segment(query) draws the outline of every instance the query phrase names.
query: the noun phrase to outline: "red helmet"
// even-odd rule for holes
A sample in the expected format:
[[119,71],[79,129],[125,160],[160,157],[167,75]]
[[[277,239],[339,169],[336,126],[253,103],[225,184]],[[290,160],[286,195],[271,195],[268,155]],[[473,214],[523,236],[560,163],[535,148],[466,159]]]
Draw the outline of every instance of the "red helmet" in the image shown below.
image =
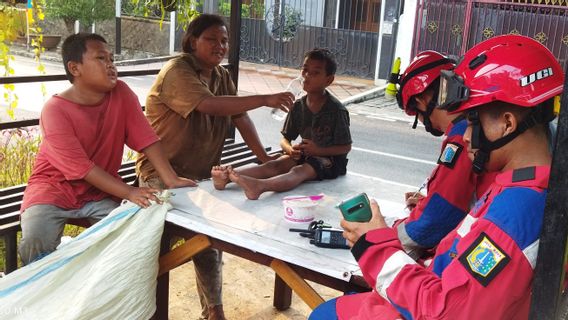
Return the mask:
[[528,37],[516,35],[505,35],[492,38],[478,44],[466,52],[462,61],[453,71],[442,71],[442,75],[437,105],[451,112],[459,112],[495,101],[500,101],[523,107],[533,107],[560,94],[563,89],[564,76],[561,67],[551,52],[544,46],[538,42]]
[[416,115],[416,110],[408,105],[411,97],[425,91],[427,87],[431,85],[440,75],[440,71],[453,69],[455,66],[452,60],[435,51],[423,51],[417,55],[402,74],[399,81],[400,87],[397,94],[397,100],[399,107],[405,111],[408,115],[412,116]]

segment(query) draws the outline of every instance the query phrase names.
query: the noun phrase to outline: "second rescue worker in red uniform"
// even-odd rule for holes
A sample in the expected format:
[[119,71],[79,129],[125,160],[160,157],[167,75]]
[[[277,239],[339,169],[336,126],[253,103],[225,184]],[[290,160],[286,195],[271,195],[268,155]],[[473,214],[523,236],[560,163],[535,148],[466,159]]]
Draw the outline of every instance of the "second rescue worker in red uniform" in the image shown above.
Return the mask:
[[394,227],[405,250],[414,260],[420,258],[424,250],[433,248],[465,217],[475,199],[481,197],[494,179],[494,174],[477,175],[472,169],[472,163],[464,149],[463,135],[468,125],[464,117],[436,108],[440,79],[440,71],[455,68],[454,62],[436,51],[425,51],[418,54],[402,74],[399,82],[400,86],[397,98],[398,105],[407,114],[415,117],[414,129],[419,119],[424,124],[425,130],[435,136],[445,136],[438,162],[427,181],[427,196],[414,197],[415,193],[407,193],[407,203],[412,209],[408,218],[396,221]]
[[433,259],[427,264],[418,263],[405,253],[395,231],[387,227],[376,202],[372,202],[373,217],[369,223],[351,223],[342,221],[345,236],[352,245],[352,252],[359,264],[367,282],[375,289],[371,292],[344,296],[324,303],[314,310],[309,319],[528,319],[534,267],[536,262],[551,163],[548,125],[553,118],[553,99],[562,93],[564,77],[560,66],[550,51],[535,40],[523,36],[507,35],[492,38],[475,46],[466,53],[463,60],[454,71],[442,71],[439,98],[439,106],[451,112],[464,112],[469,124],[463,138],[476,170],[498,172],[494,182],[456,229],[449,233],[438,245]]

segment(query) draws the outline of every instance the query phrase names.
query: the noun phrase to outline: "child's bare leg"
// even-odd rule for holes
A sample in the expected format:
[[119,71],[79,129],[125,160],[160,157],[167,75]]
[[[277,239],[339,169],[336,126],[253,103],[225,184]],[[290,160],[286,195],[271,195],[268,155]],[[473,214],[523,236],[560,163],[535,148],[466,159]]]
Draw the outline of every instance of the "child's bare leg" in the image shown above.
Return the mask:
[[303,164],[294,166],[289,172],[270,178],[262,180],[262,186],[264,189],[264,191],[271,191],[282,192],[290,190],[296,187],[305,181],[310,180],[317,178],[317,174],[311,165],[305,163]]
[[297,165],[293,159],[286,155],[285,155],[275,160],[272,160],[262,164],[243,168],[235,169],[241,176],[245,175],[246,176],[255,178],[260,179],[270,178],[271,177],[289,172],[293,167]]
[[214,186],[217,190],[221,190],[225,189],[226,185],[226,184],[230,182],[229,175],[230,166],[214,166],[211,170],[211,174]]
[[247,198],[251,200],[255,200],[259,198],[263,191],[261,187],[261,180],[253,177],[249,177],[245,175],[242,175],[238,172],[234,170],[230,169],[229,172],[229,177],[231,181],[242,187],[244,191]]
[[271,191],[281,192],[290,190],[307,180],[315,179],[317,175],[313,167],[307,164],[303,164],[293,167],[289,172],[267,179],[258,179],[242,175],[234,170],[229,170],[229,176],[231,180],[243,188],[248,199],[255,200],[264,192]]

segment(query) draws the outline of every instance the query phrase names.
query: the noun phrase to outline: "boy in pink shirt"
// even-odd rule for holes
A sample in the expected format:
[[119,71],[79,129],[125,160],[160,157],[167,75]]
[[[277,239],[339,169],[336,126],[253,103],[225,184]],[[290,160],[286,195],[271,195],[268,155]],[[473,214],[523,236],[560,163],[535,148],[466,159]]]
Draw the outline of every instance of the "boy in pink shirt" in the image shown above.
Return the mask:
[[133,150],[145,153],[159,173],[168,188],[196,185],[194,181],[178,177],[163,154],[161,144],[144,116],[136,96],[124,82],[117,80],[117,72],[113,62],[113,54],[109,49],[104,38],[98,35],[79,33],[68,37],[62,45],[62,55],[66,73],[72,86],[63,92],[52,97],[44,106],[40,120],[42,140],[33,171],[24,194],[21,210],[22,239],[20,245],[20,255],[23,263],[27,264],[55,250],[60,241],[66,220],[70,218],[85,218],[92,222],[100,220],[118,206],[121,199],[126,199],[143,207],[150,206],[150,200],[158,201],[154,194],[159,189],[131,187],[123,182],[117,173],[122,161],[123,149],[125,144]]

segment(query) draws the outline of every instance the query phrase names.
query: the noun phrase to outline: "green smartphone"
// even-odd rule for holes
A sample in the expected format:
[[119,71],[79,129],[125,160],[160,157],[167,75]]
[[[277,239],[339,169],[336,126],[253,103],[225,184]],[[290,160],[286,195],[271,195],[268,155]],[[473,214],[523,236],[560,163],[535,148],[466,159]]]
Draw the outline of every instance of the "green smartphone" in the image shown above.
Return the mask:
[[366,222],[370,220],[372,216],[369,199],[365,192],[345,200],[341,201],[337,206],[341,212],[345,220],[352,222]]

